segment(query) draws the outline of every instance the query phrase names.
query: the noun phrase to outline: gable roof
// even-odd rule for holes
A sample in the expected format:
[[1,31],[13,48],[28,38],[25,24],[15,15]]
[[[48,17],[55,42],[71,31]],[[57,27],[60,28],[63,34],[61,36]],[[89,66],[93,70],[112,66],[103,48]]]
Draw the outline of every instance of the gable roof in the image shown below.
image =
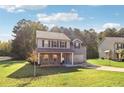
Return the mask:
[[76,38],[77,39],[73,39],[72,42],[78,41],[82,43],[82,41],[80,39]]
[[103,41],[107,40],[111,42],[110,43],[123,42],[124,42],[124,37],[106,37],[98,44],[101,45]]
[[71,40],[63,33],[52,32],[46,31],[36,31],[36,38],[50,39],[54,39],[65,40]]
[[63,31],[64,34],[68,36],[71,40],[72,41],[76,40],[74,39],[78,40],[76,39],[80,40],[82,45],[85,46],[87,45],[85,41],[80,38],[79,39],[79,35],[78,37],[74,32],[74,31],[69,30],[67,31]]

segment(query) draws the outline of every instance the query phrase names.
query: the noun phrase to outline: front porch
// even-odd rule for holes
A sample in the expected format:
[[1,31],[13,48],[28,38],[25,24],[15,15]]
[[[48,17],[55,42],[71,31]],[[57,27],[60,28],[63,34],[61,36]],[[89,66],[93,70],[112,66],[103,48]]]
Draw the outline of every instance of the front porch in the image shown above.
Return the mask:
[[53,53],[49,52],[38,52],[38,63],[41,67],[52,66],[60,66],[73,65],[74,64],[73,59],[73,52],[51,52]]

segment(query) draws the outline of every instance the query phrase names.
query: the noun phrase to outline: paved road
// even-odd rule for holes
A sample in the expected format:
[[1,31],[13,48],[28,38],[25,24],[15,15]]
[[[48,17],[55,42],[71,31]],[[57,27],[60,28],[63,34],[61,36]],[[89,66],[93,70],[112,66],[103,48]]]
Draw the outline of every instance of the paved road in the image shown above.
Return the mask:
[[11,59],[13,58],[6,56],[2,56],[4,57],[0,57],[0,61],[2,61]]
[[96,70],[100,70],[109,71],[122,72],[124,72],[124,68],[115,67],[105,66],[99,66],[101,67],[97,67]]

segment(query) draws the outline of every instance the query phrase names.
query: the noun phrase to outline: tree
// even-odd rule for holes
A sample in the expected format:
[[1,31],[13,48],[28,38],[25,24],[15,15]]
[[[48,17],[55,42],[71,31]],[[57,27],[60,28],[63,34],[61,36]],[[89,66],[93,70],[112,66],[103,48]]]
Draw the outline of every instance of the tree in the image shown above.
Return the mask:
[[118,37],[117,29],[115,28],[106,28],[105,30],[99,33],[98,38],[100,42],[104,37]]
[[28,53],[32,52],[35,48],[36,46],[36,39],[35,41],[36,35],[36,30],[45,31],[47,31],[48,28],[39,22],[34,22],[30,20],[28,20],[22,19],[22,21],[21,19],[13,29],[14,36],[13,34],[14,38],[15,37],[13,41],[12,42],[12,49],[13,57],[15,57],[17,59],[26,59],[28,57]]
[[82,41],[85,42],[85,43],[87,47],[87,58],[98,58],[98,41],[97,34],[94,29],[92,29],[86,30],[86,29],[83,31],[82,32],[83,37],[82,35]]
[[113,37],[117,36],[116,31],[118,31],[114,28],[109,28],[105,29],[104,33],[103,33],[105,37]]
[[122,60],[124,57],[124,49],[118,49],[120,50],[116,50],[116,53],[120,54],[119,55],[119,61],[123,61]]
[[61,29],[59,27],[55,26],[53,27],[52,27],[50,31],[52,32],[56,32],[60,33],[61,31]]
[[0,56],[10,56],[11,54],[11,41],[6,41],[8,42],[3,41],[5,42],[0,42]]
[[119,37],[124,37],[124,28],[122,28],[117,32],[119,33],[117,33]]

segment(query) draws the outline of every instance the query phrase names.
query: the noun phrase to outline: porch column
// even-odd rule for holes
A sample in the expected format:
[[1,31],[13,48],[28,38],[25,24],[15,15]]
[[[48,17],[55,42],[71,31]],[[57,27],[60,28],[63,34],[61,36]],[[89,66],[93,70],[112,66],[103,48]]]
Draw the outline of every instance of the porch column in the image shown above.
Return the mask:
[[74,65],[73,60],[73,56],[74,54],[72,52],[72,65]]
[[62,51],[61,53],[61,63],[62,61]]
[[40,64],[40,53],[38,53],[38,64]]

